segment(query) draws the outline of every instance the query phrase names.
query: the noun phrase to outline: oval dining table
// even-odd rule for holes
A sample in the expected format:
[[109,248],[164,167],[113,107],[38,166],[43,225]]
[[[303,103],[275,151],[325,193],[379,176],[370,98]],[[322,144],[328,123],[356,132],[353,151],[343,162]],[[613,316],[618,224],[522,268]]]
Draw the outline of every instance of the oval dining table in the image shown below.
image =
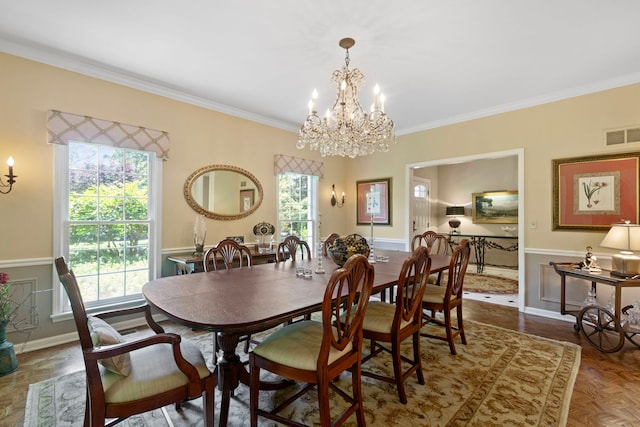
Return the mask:
[[[323,258],[324,274],[313,273],[309,279],[296,275],[296,267],[304,267],[316,271],[317,259],[280,262],[249,267],[165,277],[150,281],[143,286],[142,293],[151,306],[177,323],[196,329],[203,329],[217,333],[218,344],[221,351],[215,368],[218,378],[218,387],[221,391],[221,404],[219,426],[227,426],[230,398],[233,391],[240,383],[249,385],[249,374],[236,351],[240,336],[264,331],[297,317],[307,315],[321,309],[325,289],[331,274],[338,266],[327,258]],[[374,263],[375,273],[373,293],[380,293],[393,286],[397,281],[403,262],[411,254],[407,252],[377,250],[376,255],[388,257],[388,261]],[[439,272],[447,269],[449,265],[449,256],[433,254],[431,272]],[[288,383],[263,382],[260,388],[267,389],[281,388]]]

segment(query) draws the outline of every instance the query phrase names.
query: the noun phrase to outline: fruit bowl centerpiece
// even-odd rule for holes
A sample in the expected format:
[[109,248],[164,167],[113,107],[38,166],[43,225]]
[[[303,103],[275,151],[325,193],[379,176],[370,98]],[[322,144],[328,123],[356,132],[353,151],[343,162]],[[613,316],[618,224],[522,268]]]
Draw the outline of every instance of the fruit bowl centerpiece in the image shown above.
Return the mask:
[[356,254],[362,254],[367,257],[369,256],[370,250],[369,246],[366,240],[363,236],[356,234],[351,234],[351,235],[336,238],[332,245],[327,248],[327,252],[329,256],[338,266],[342,267],[348,258]]

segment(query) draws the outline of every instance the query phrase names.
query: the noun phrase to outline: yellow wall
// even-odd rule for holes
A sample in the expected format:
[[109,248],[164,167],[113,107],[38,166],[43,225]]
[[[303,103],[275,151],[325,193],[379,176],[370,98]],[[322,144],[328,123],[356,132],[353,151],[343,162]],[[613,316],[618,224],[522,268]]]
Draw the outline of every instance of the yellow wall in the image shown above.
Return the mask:
[[[227,222],[207,220],[207,245],[229,235],[242,235],[251,240],[253,225],[260,221],[275,222],[276,203],[273,155],[282,154],[324,161],[325,178],[320,187],[320,210],[322,214],[322,234],[356,232],[368,236],[368,227],[355,227],[356,180],[393,177],[393,226],[376,228],[376,237],[402,241],[407,238],[407,215],[405,211],[408,185],[405,178],[406,164],[506,150],[524,148],[524,224],[536,221],[537,229],[525,228],[525,244],[528,251],[582,252],[587,244],[597,248],[604,233],[552,232],[551,191],[551,160],[557,158],[635,150],[639,145],[607,149],[603,143],[603,130],[640,124],[640,84],[633,85],[398,137],[388,153],[379,153],[361,159],[323,158],[316,152],[295,149],[297,133],[286,131],[13,56],[0,53],[0,165],[10,155],[14,156],[17,181],[11,194],[0,196],[0,269],[10,268],[15,278],[36,278],[39,291],[52,288],[51,268],[53,221],[53,147],[46,144],[46,111],[53,109],[167,131],[171,140],[170,159],[163,166],[163,251],[192,247],[193,225],[196,214],[187,204],[182,193],[185,180],[196,169],[212,164],[229,164],[248,170],[261,181],[265,192],[264,201],[256,213],[245,219]],[[37,297],[41,323],[31,340],[74,331],[72,321],[53,324],[49,321],[51,294],[41,293]],[[527,305],[538,306],[535,261],[531,272],[527,272],[528,288]],[[339,210],[328,205],[333,183],[339,193],[346,191],[346,206]],[[393,116],[393,105],[390,101],[388,112],[400,126],[403,118]],[[6,166],[0,166],[0,173],[5,174]],[[539,258],[543,263],[549,258],[545,256]]]
[[[260,180],[265,191],[263,203],[253,215],[238,221],[221,221],[207,220],[207,246],[229,235],[242,235],[249,241],[253,240],[252,226],[261,220],[275,223],[276,207],[275,180],[273,162],[274,154],[282,154],[324,161],[326,178],[320,185],[323,230],[346,231],[344,211],[332,211],[329,202],[332,181],[340,185],[344,180],[344,159],[322,158],[317,152],[303,151],[296,149],[296,134],[253,122],[42,64],[0,53],[0,67],[2,74],[0,81],[0,166],[10,154],[15,158],[15,172],[18,176],[12,192],[0,197],[0,261],[52,257],[53,147],[46,143],[46,111],[53,109],[167,131],[171,142],[170,159],[163,164],[163,248],[192,247],[193,227],[196,214],[187,204],[183,195],[183,183],[193,171],[209,164],[228,164],[248,170]],[[0,167],[0,174],[6,174],[6,165]]]
[[[407,218],[405,207],[408,185],[405,181],[405,164],[523,148],[524,152],[525,210],[525,224],[535,221],[538,228],[525,227],[525,240],[527,248],[570,250],[582,251],[588,244],[597,249],[604,233],[584,232],[552,231],[552,159],[578,156],[639,150],[640,144],[631,144],[617,148],[605,147],[603,140],[604,130],[640,124],[640,84],[628,86],[447,126],[398,137],[389,154],[378,154],[356,160],[347,177],[347,183],[357,179],[394,176],[394,222],[392,227],[380,230],[380,236],[402,238],[405,233]],[[393,114],[391,101],[387,113]],[[402,118],[394,118],[399,124]]]

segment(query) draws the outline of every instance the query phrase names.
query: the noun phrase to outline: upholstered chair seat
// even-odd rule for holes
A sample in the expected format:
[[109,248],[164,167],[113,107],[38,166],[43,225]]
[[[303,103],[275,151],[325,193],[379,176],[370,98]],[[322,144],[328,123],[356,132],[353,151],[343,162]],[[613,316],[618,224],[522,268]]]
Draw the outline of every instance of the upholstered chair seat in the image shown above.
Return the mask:
[[[440,303],[444,300],[446,292],[446,287],[432,284],[428,284],[425,288],[425,290],[423,298],[423,302],[428,303],[434,303],[432,304]],[[451,295],[450,298],[455,300],[455,295]]]
[[[300,321],[278,330],[266,338],[254,349],[254,353],[277,364],[303,370],[316,370],[323,334],[323,324],[315,321]],[[328,363],[330,364],[352,351],[352,344],[350,343],[341,351],[333,347],[329,350]]]
[[[371,301],[368,306],[363,326],[363,328],[369,331],[381,333],[391,333],[396,310],[395,304],[391,304],[378,301]],[[404,328],[410,324],[411,320],[400,319],[400,328]]]
[[[111,372],[105,368],[101,367],[101,373],[106,403],[121,403],[154,396],[164,392],[188,385],[188,378],[180,371],[175,362],[171,345],[167,344],[161,344],[151,347],[146,347],[129,353],[131,368],[130,373],[126,376]],[[193,342],[183,340],[180,344],[181,352],[185,359],[197,369],[200,378],[203,379],[211,375],[201,352]],[[163,369],[157,369],[160,365]]]

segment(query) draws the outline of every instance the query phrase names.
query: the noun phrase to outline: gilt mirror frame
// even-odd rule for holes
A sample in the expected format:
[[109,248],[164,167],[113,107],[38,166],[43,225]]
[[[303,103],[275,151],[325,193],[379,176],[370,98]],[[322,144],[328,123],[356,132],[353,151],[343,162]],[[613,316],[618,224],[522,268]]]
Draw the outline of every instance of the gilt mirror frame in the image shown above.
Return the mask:
[[[259,180],[252,174],[246,170],[234,166],[217,164],[203,167],[195,171],[186,179],[183,191],[186,201],[192,209],[208,218],[225,221],[235,220],[247,217],[256,211],[261,204],[263,199],[263,189]],[[255,184],[257,192],[253,206],[248,210],[234,214],[222,214],[207,210],[198,203],[193,196],[192,187],[195,180],[207,173],[215,171],[226,171],[235,172],[244,176]]]

